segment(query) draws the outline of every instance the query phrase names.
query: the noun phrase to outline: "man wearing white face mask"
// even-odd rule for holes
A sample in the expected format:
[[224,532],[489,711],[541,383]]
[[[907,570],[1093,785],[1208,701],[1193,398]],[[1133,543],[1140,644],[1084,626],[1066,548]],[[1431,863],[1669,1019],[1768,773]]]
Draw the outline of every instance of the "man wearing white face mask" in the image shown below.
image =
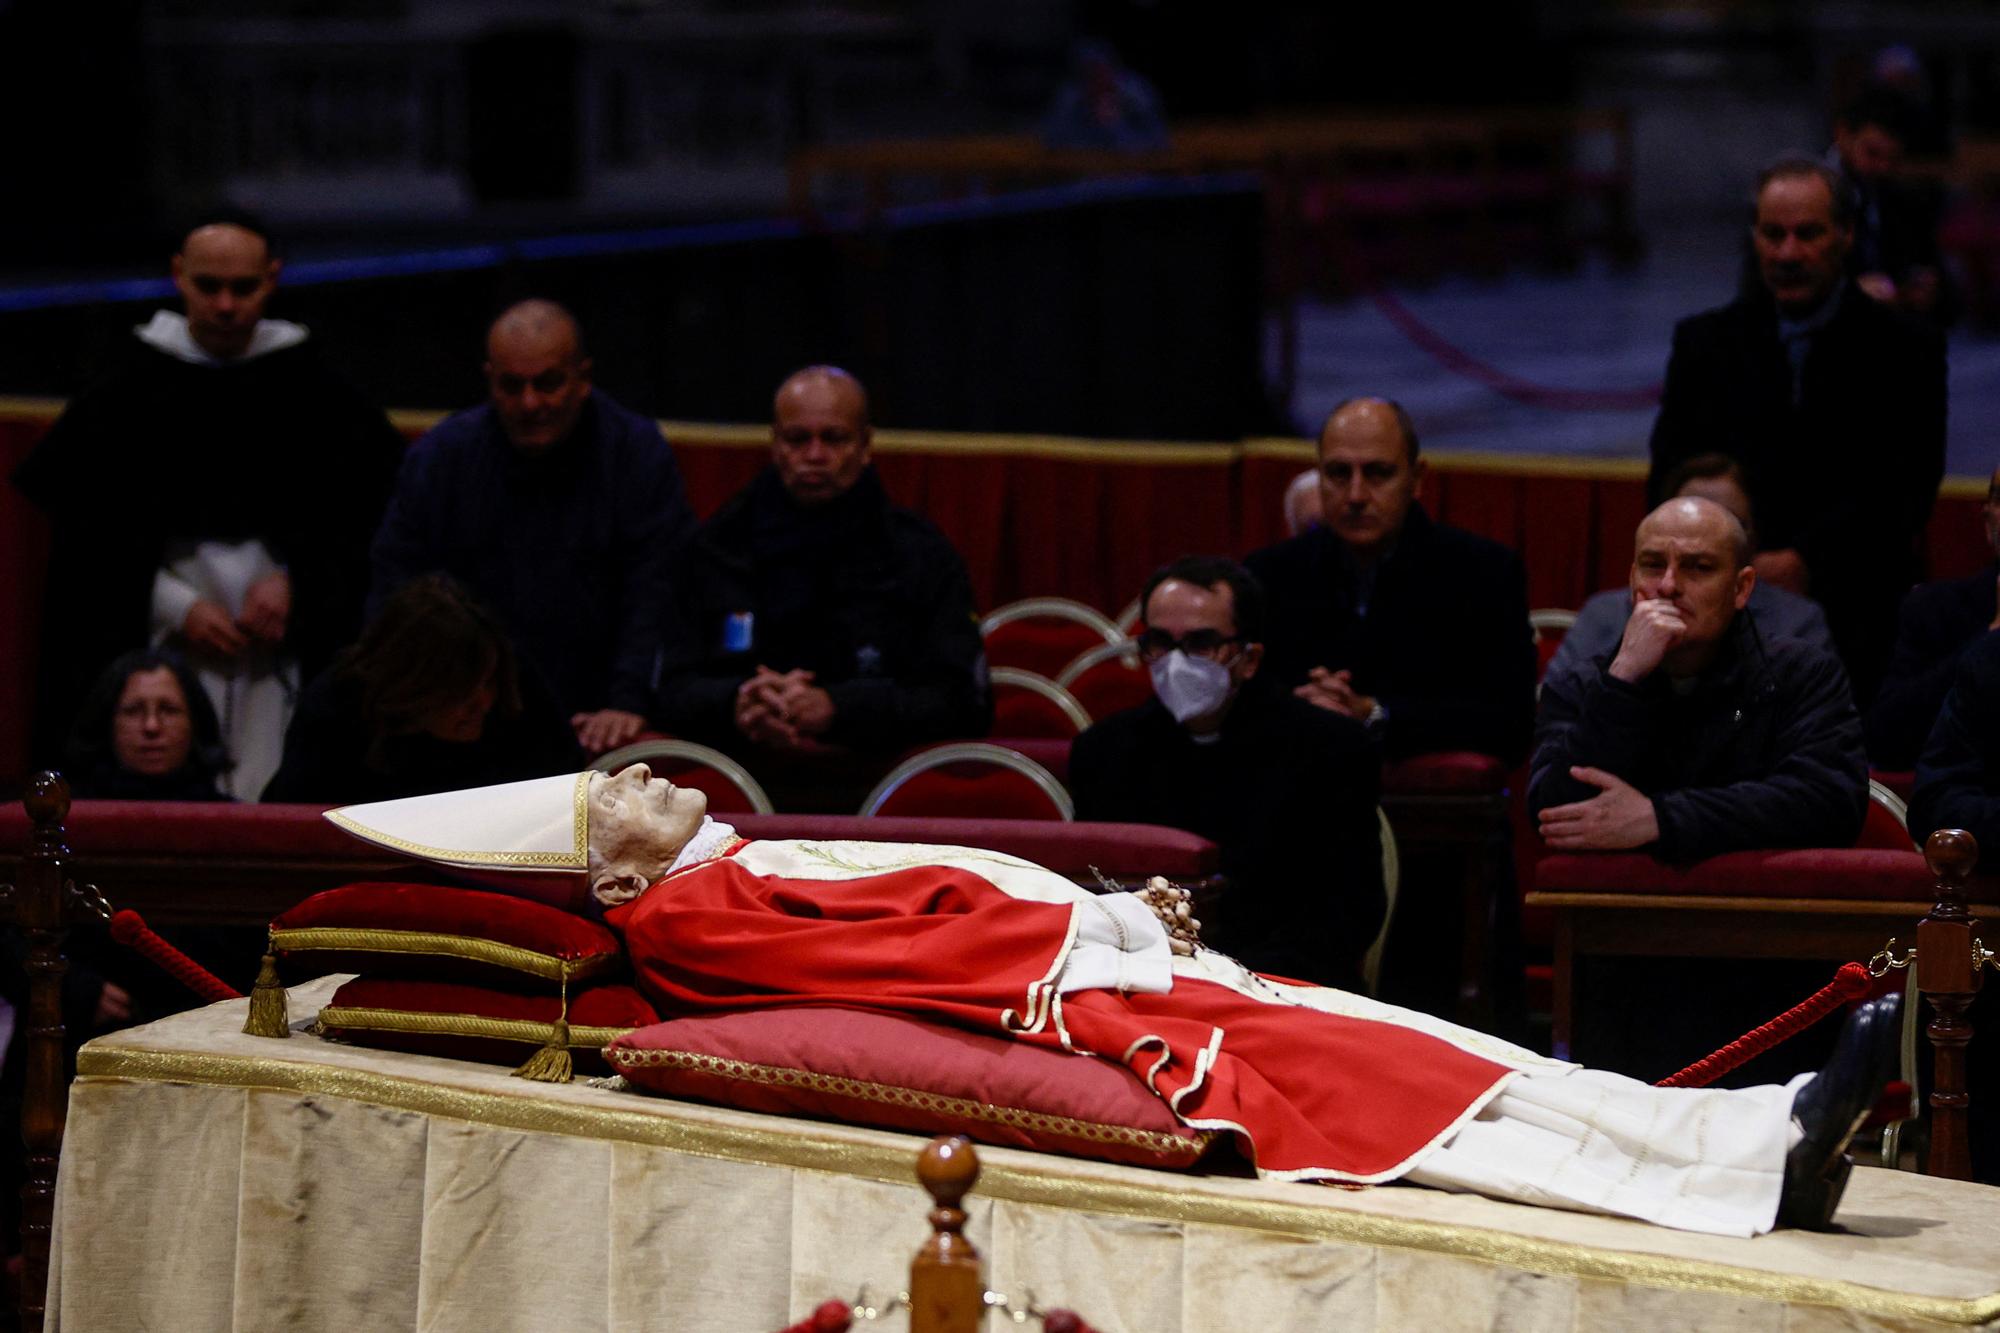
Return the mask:
[[1162,824],[1187,829],[1217,842],[1229,889],[1205,923],[1204,934],[1257,970],[1326,984],[1358,986],[1360,963],[1384,911],[1375,813],[1380,763],[1360,723],[1297,698],[1258,675],[1264,653],[1264,598],[1259,584],[1239,563],[1219,557],[1186,557],[1154,573],[1143,595],[1144,623],[1137,643],[1153,679],[1155,699],[1100,721],[1076,740],[1069,765],[1078,818]]

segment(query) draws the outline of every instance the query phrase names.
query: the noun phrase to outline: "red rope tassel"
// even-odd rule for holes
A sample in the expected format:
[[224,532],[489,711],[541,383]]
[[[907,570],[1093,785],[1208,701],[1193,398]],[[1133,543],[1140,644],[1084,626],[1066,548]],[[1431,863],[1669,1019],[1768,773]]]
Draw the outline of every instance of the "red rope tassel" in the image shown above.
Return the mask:
[[241,994],[149,928],[137,912],[123,908],[112,915],[109,930],[114,940],[147,958],[204,1001],[211,1002],[241,998]]
[[1873,984],[1864,965],[1851,961],[1840,966],[1833,981],[1796,1006],[1700,1060],[1656,1084],[1661,1087],[1702,1087],[1810,1026],[1844,1004],[1867,994]]

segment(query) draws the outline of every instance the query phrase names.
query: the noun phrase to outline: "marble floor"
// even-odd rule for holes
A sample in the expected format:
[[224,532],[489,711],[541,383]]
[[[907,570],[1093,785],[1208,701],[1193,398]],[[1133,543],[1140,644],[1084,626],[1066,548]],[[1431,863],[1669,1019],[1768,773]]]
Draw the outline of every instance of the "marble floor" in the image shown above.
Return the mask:
[[[1628,391],[1657,385],[1663,374],[1676,319],[1729,300],[1737,274],[1737,253],[1721,238],[1705,236],[1649,236],[1648,255],[1637,265],[1621,269],[1595,257],[1570,274],[1519,272],[1497,280],[1455,276],[1422,289],[1393,288],[1394,299],[1445,342],[1517,381],[1558,390]],[[1309,303],[1300,310],[1299,361],[1291,411],[1298,430],[1311,434],[1334,403],[1356,393],[1381,393],[1397,398],[1410,410],[1429,450],[1474,450],[1643,459],[1653,416],[1652,407],[1560,408],[1515,401],[1421,348],[1365,296],[1338,303]],[[2000,335],[1957,331],[1951,336],[1948,473],[1985,477],[2000,459]]]

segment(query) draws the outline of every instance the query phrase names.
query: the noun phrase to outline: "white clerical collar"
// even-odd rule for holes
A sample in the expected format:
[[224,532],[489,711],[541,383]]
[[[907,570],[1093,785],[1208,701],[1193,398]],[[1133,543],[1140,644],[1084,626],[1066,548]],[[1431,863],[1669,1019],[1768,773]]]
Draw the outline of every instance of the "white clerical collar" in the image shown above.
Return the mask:
[[213,367],[244,362],[303,343],[309,335],[305,326],[290,321],[267,319],[260,320],[245,351],[236,358],[218,358],[200,346],[193,338],[186,315],[164,310],[156,311],[150,323],[134,327],[134,333],[143,342],[163,353],[190,364]]
[[733,826],[704,815],[702,823],[664,873],[669,875],[684,868],[717,857],[737,835]]

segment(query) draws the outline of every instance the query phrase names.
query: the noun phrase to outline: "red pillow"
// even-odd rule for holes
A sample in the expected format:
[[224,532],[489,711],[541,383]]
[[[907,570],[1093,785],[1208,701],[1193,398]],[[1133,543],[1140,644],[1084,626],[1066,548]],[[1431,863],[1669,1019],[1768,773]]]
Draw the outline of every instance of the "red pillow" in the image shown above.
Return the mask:
[[891,1014],[836,1007],[794,1007],[679,1018],[635,1031],[606,1046],[603,1056],[614,1070],[645,1090],[750,1109],[930,1133],[961,1133],[983,1142],[1151,1166],[1188,1167],[1201,1156],[1216,1135],[1187,1128],[1130,1070],[1110,1062]]
[[[342,985],[321,1012],[313,1029],[319,1035],[360,1045],[516,1066],[549,1041],[551,1025],[564,1013],[561,996],[533,995],[448,982],[357,978]],[[630,985],[613,984],[593,987],[570,995],[567,1007],[571,1054],[592,1067],[601,1067],[597,1052],[615,1037],[657,1022],[657,1013]]]
[[273,920],[270,943],[292,978],[333,972],[355,972],[374,977],[413,977],[556,990],[559,986],[609,974],[623,965],[619,938],[602,924],[560,909],[497,892],[432,884],[365,882],[317,893]]

